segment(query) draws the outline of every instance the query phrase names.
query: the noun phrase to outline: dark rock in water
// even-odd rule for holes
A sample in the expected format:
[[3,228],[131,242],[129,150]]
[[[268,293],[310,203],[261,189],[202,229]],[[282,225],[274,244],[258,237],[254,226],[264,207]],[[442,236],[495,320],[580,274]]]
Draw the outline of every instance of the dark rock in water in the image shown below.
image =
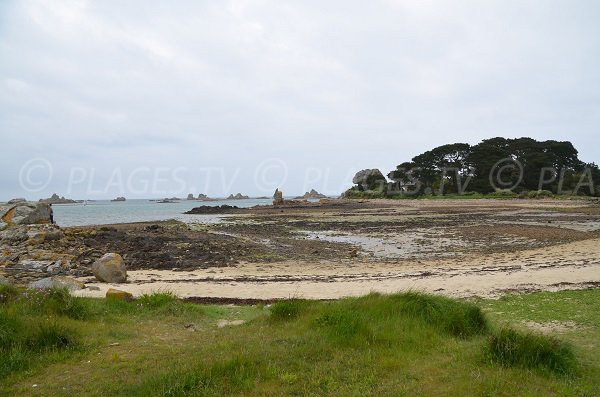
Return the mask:
[[126,201],[126,198],[124,197],[117,197],[117,198],[110,200],[113,202],[122,202]]
[[236,206],[224,205],[219,206],[202,206],[193,208],[189,211],[185,212],[185,214],[219,214],[229,212],[240,208]]

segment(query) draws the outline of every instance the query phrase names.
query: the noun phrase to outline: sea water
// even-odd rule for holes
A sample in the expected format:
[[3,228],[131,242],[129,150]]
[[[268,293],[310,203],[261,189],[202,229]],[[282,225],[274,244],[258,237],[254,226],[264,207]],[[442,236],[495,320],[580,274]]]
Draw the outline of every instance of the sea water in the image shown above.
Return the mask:
[[246,208],[258,205],[272,205],[272,199],[254,199],[207,201],[180,200],[169,203],[160,203],[156,201],[137,199],[133,199],[122,202],[102,201],[89,201],[85,203],[67,204],[53,204],[54,221],[60,226],[80,226],[138,222],[168,220],[173,219],[191,223],[210,223],[219,221],[220,217],[213,215],[188,215],[183,213],[195,207],[206,205],[211,206],[228,205]]

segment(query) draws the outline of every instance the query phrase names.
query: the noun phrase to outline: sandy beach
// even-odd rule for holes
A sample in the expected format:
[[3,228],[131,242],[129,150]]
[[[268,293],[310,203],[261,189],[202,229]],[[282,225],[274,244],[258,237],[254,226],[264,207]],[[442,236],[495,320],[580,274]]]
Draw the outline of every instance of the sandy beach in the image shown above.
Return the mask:
[[[78,278],[89,287],[75,293],[81,296],[103,297],[108,288],[117,288],[139,295],[155,291],[171,291],[182,297],[201,297],[259,299],[297,298],[326,299],[361,295],[371,292],[394,292],[412,289],[463,297],[496,297],[509,292],[589,288],[600,285],[600,213],[597,204],[584,201],[474,200],[453,201],[431,200],[387,200],[329,204],[280,210],[269,207],[242,210],[228,215],[218,224],[185,226],[196,232],[228,238],[220,249],[215,247],[214,257],[225,251],[233,258],[230,264],[215,261],[215,266],[205,265],[201,268],[156,266],[147,269],[133,265],[126,284],[102,284],[89,275]],[[116,225],[132,234],[148,225]]]

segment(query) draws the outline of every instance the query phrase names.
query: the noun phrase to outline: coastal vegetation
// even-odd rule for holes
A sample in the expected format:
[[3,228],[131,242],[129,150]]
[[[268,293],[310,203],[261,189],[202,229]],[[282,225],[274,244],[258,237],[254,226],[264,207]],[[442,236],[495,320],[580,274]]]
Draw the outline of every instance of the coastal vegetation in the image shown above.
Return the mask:
[[583,162],[578,157],[578,152],[570,141],[538,141],[531,138],[505,139],[499,137],[485,140],[474,146],[466,143],[455,143],[440,146],[416,156],[412,160],[401,163],[387,175],[389,180],[378,170],[364,170],[358,173],[352,182],[356,184],[344,193],[349,198],[420,197],[424,196],[497,197],[545,198],[556,195],[571,196],[600,196],[600,169],[596,164]]
[[[374,294],[331,301],[284,300],[271,305],[200,305],[183,302],[168,291],[147,295],[131,302],[109,299],[73,298],[64,290],[31,291],[2,285],[0,304],[0,380],[0,395],[113,395],[142,396],[269,395],[572,395],[591,396],[600,388],[600,351],[597,332],[600,325],[600,296],[597,289],[512,295],[496,300],[460,300],[412,292],[389,295]],[[557,330],[547,334],[535,327],[554,324]],[[569,330],[559,330],[566,320],[572,321]]]

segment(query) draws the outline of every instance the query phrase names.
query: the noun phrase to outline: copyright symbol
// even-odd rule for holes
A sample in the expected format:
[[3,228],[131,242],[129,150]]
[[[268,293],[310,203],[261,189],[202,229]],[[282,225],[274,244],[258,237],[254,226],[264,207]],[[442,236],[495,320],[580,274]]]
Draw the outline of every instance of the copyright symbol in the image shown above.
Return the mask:
[[281,158],[271,158],[263,161],[259,164],[255,170],[254,177],[256,187],[262,191],[270,191],[281,187],[287,179],[288,175],[288,170],[287,165]]
[[26,162],[21,168],[19,174],[19,182],[22,189],[28,192],[38,192],[46,188],[49,184],[52,178],[53,172],[53,168],[49,161],[43,158],[35,158]]
[[490,185],[496,190],[503,189],[512,190],[520,184],[523,179],[523,165],[518,160],[511,158],[505,158],[496,162],[490,171],[489,178]]

